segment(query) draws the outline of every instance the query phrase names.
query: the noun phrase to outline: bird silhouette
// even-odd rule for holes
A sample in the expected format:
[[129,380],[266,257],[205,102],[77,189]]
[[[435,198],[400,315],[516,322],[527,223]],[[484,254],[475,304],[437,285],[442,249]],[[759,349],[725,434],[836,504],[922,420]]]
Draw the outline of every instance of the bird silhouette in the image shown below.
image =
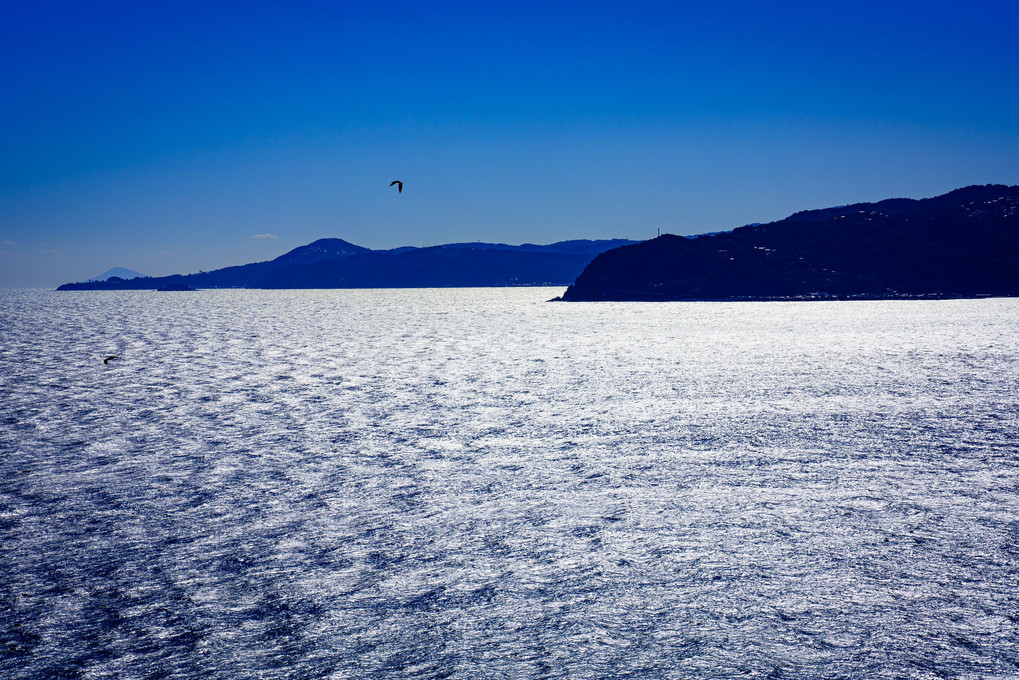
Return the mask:
[[398,180],[395,180],[391,182],[390,186],[397,185],[398,191],[398,193],[402,193],[403,182]]
[[110,360],[118,359],[119,357],[115,355],[111,355],[106,357],[103,361],[104,364],[109,364]]

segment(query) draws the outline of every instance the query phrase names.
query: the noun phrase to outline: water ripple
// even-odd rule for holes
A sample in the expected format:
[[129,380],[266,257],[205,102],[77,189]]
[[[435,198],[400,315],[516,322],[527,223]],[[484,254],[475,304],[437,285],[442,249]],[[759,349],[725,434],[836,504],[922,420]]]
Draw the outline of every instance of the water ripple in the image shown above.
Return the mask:
[[647,678],[1019,678],[1019,302],[1012,300],[809,303],[544,304],[558,290],[494,289],[403,291],[203,291],[199,293],[0,291],[0,675],[12,678]]

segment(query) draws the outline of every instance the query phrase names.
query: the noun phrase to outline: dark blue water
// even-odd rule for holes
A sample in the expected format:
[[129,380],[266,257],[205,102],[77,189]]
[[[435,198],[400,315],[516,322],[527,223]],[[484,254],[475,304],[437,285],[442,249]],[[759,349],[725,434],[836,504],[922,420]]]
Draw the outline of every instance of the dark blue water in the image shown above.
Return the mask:
[[0,290],[0,678],[1017,678],[1019,662],[1019,300],[803,303],[545,304],[559,289],[498,290],[69,293]]

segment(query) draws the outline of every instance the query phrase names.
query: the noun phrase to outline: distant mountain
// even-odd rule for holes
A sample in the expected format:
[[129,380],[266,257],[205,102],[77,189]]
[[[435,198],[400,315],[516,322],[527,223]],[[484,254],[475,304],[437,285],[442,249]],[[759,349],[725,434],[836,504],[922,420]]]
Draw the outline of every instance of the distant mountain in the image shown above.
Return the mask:
[[129,279],[143,277],[143,274],[121,267],[113,267],[105,272],[89,280],[90,281],[105,281],[113,277],[117,277],[121,279]]
[[483,243],[450,244],[425,248],[405,247],[388,250],[372,250],[337,239],[322,239],[293,250],[271,261],[254,263],[192,274],[125,280],[121,278],[64,284],[57,290],[110,290],[155,289],[184,285],[193,288],[330,288],[566,285],[574,280],[591,258],[607,249],[636,242],[621,239],[596,241],[588,240],[565,241],[548,245],[523,244],[519,246]]
[[965,187],[931,199],[898,199],[798,212],[778,222],[746,226],[727,232],[688,238],[670,235],[608,251],[596,257],[562,296],[564,301],[627,300],[759,300],[782,299],[864,299],[942,297],[1019,296],[1019,186],[990,185]]

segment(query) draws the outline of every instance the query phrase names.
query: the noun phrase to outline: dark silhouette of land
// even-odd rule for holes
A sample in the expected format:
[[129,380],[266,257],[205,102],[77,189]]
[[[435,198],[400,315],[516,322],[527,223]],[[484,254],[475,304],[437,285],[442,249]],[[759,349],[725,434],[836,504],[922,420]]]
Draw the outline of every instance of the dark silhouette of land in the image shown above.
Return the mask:
[[894,199],[797,213],[775,223],[744,226],[727,232],[691,237],[664,235],[655,239],[610,250],[596,257],[560,298],[566,301],[631,300],[760,300],[789,299],[968,298],[986,296],[1019,296],[1019,186],[988,185],[966,187],[928,200]]
[[547,245],[525,244],[516,246],[490,243],[457,243],[425,248],[406,247],[389,250],[371,250],[340,239],[322,239],[293,250],[273,260],[190,274],[127,279],[112,277],[106,280],[63,284],[57,290],[189,290],[203,288],[333,288],[569,285],[594,256],[608,249],[635,242],[624,239],[564,241]]
[[900,198],[797,213],[777,222],[745,226],[726,232],[687,237],[666,234],[648,241],[581,240],[542,245],[528,244],[456,243],[426,248],[408,247],[374,251],[339,239],[322,239],[293,250],[273,260],[184,275],[80,282],[61,285],[58,290],[196,289],[201,288],[328,288],[571,285],[561,298],[566,301],[605,300],[715,300],[961,298],[987,296],[1019,296],[1019,187],[987,185],[966,187],[934,198],[918,200]]
[[195,289],[185,283],[170,282],[163,286],[158,288],[157,291],[168,292],[193,292]]

